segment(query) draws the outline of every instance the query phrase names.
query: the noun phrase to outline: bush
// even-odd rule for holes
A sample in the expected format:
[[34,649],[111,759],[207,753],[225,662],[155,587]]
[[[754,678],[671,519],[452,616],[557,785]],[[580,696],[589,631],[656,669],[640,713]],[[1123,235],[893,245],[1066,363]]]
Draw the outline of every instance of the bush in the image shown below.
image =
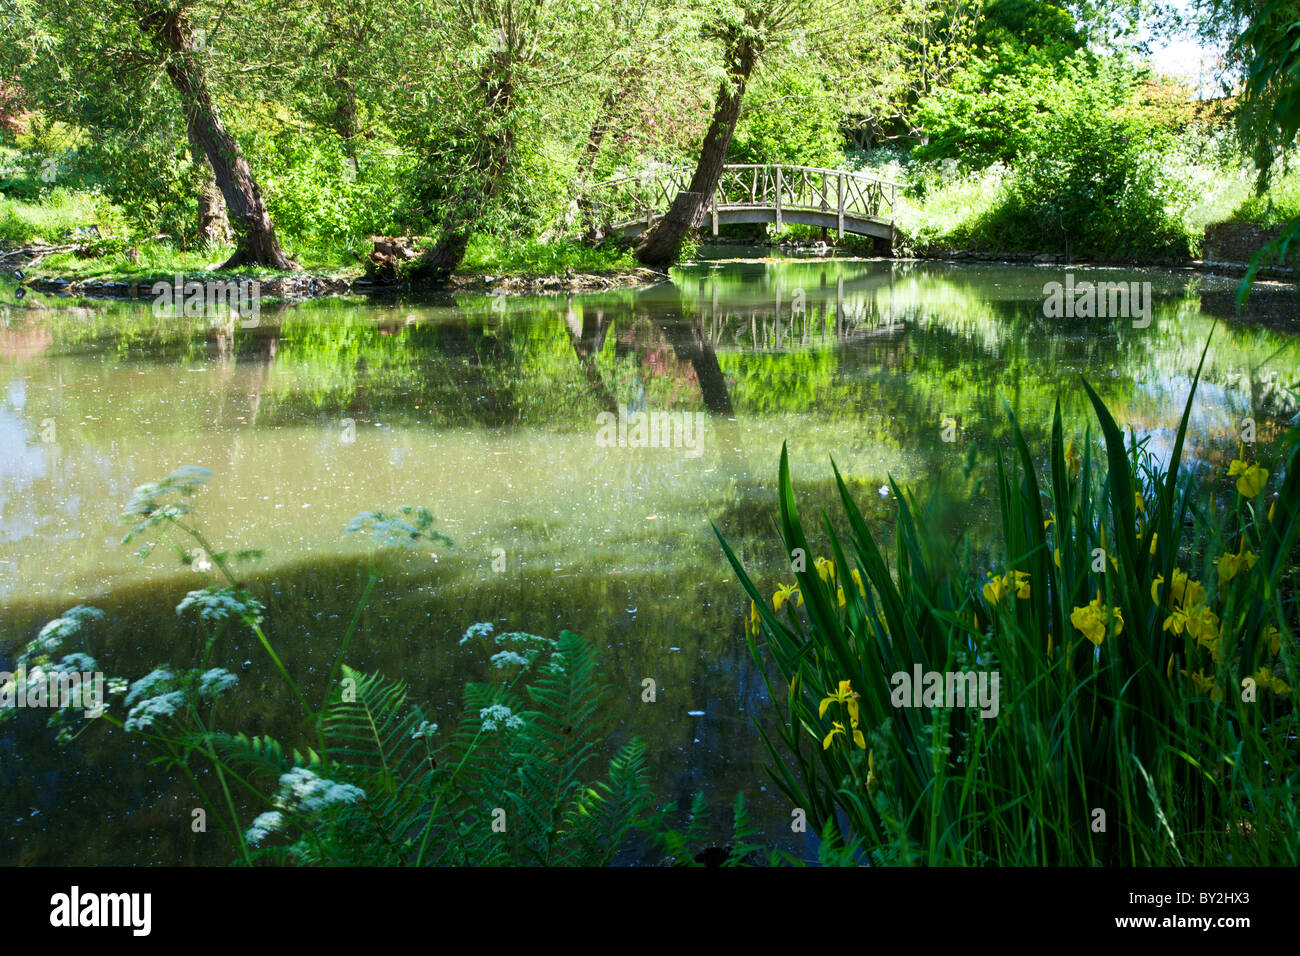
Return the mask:
[[355,163],[346,151],[344,142],[332,132],[281,129],[273,133],[255,133],[252,152],[270,213],[278,231],[294,243],[310,245],[357,245],[373,234],[394,234],[404,178],[411,166],[406,157],[394,151],[360,149]]
[[1154,130],[1130,118],[1119,117],[1096,102],[1084,100],[1055,113],[1037,128],[1012,179],[1009,201],[999,213],[1012,232],[1023,237],[1018,246],[1076,254],[1110,257],[1165,255],[1182,258],[1190,252],[1189,235],[1183,217],[1192,197],[1166,175],[1161,161],[1164,143]]

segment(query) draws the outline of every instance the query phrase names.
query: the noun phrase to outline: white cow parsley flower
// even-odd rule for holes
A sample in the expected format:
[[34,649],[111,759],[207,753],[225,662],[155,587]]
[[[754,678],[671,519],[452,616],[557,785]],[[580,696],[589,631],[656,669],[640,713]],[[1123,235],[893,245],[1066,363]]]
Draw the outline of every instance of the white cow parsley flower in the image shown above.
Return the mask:
[[201,698],[214,698],[235,686],[238,682],[238,676],[222,668],[212,668],[202,674],[199,678],[198,693]]
[[556,646],[556,640],[524,632],[508,632],[496,636],[495,640],[498,645],[509,643],[538,645],[542,647]]
[[27,646],[27,654],[48,653],[58,649],[64,641],[78,633],[85,622],[104,618],[104,612],[89,606],[80,605],[65,611],[62,615],[43,626],[36,639]]
[[133,683],[124,703],[128,706],[153,694],[157,691],[170,690],[175,683],[177,677],[167,668],[158,668]]
[[261,814],[255,819],[245,835],[247,842],[253,845],[258,845],[273,832],[281,830],[284,824],[283,815],[277,811],[269,811]]
[[228,620],[259,619],[264,610],[264,606],[240,589],[228,587],[219,589],[209,588],[189,592],[176,609],[178,616],[192,608],[197,608],[200,619],[209,624],[213,624]]
[[531,666],[532,662],[531,658],[522,655],[513,651],[506,650],[499,652],[491,657],[490,661],[493,666],[498,669],[503,669],[512,666],[518,666],[524,668]]
[[143,700],[132,708],[125,723],[125,730],[130,731],[142,731],[150,728],[159,718],[172,716],[186,703],[187,697],[184,691],[173,691],[165,694]]
[[509,707],[497,704],[480,710],[480,717],[483,729],[487,731],[494,731],[503,725],[508,730],[517,730],[524,727],[524,722],[522,718],[514,714]]
[[495,626],[490,622],[481,622],[471,625],[465,632],[458,644],[463,645],[472,639],[492,635]]
[[52,672],[60,674],[83,673],[94,673],[97,669],[97,662],[88,655],[81,653],[73,653],[64,656],[59,663],[52,667]]
[[276,805],[284,809],[296,808],[306,812],[316,812],[336,804],[351,804],[365,798],[364,790],[353,785],[339,783],[319,776],[307,768],[297,767],[280,777],[280,790],[276,799]]
[[425,720],[411,733],[411,739],[430,738],[434,736],[438,729],[438,724]]

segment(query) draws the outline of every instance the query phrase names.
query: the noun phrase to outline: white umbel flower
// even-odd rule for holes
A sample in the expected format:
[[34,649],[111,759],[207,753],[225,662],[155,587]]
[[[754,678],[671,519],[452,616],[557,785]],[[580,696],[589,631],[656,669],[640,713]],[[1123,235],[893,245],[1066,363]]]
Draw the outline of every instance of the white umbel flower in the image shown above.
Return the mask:
[[249,844],[258,845],[272,833],[281,830],[284,824],[283,815],[277,811],[269,811],[261,814],[255,819],[245,835],[245,839]]
[[199,678],[198,694],[201,698],[214,698],[235,686],[238,682],[238,676],[229,671],[220,667],[210,669],[202,674]]
[[517,730],[524,727],[524,722],[522,718],[514,714],[509,707],[497,704],[480,710],[480,714],[483,730],[488,731],[494,731],[503,726],[508,730]]
[[276,805],[284,809],[299,809],[306,812],[316,812],[337,804],[352,804],[365,797],[364,790],[353,785],[339,783],[319,776],[307,768],[297,767],[280,777],[280,789],[276,799]]

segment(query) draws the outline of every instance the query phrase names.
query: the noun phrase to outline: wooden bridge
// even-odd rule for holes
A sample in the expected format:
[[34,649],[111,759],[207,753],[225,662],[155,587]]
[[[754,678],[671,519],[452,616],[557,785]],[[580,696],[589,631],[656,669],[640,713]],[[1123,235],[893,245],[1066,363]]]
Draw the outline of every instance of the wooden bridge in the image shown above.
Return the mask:
[[[704,215],[716,236],[719,225],[741,223],[774,223],[778,230],[791,223],[834,229],[841,238],[846,232],[893,240],[898,183],[864,173],[804,166],[739,164],[725,166],[718,187]],[[577,203],[586,221],[606,231],[634,235],[648,228],[667,211],[678,192],[688,188],[694,167],[666,167],[591,185]]]

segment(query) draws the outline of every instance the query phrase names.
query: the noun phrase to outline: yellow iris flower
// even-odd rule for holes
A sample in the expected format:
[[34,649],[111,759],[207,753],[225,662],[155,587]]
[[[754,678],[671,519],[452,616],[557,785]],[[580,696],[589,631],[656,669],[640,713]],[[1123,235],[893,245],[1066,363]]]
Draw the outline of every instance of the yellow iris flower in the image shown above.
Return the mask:
[[1096,599],[1085,606],[1074,608],[1071,617],[1071,624],[1096,646],[1100,647],[1107,635],[1107,621],[1111,625],[1110,636],[1117,636],[1122,632],[1124,624],[1121,611],[1117,608],[1107,608],[1102,602],[1099,590]]
[[[833,722],[832,730],[826,735],[823,741],[823,749],[829,749],[832,741],[838,735],[847,735],[843,724],[839,722]],[[852,722],[852,734],[854,743],[861,749],[866,749],[866,745],[865,738],[856,721]]]
[[1226,552],[1220,557],[1217,565],[1220,582],[1229,581],[1239,574],[1250,570],[1259,558],[1255,553],[1245,550],[1245,542],[1243,537],[1237,554]]
[[797,584],[783,585],[778,585],[778,589],[773,596],[773,607],[774,611],[779,611],[782,605],[788,601],[794,600],[795,606],[802,606],[804,602]]
[[860,695],[853,691],[850,680],[839,681],[838,690],[821,700],[819,708],[819,718],[823,717],[832,702],[844,704],[853,723],[857,724],[859,717],[859,707],[858,702]]
[[1067,465],[1069,478],[1072,482],[1078,477],[1081,464],[1081,459],[1076,450],[1073,438],[1068,441],[1064,456]]
[[833,561],[823,557],[818,557],[815,562],[815,568],[820,579],[824,582],[828,583],[834,579],[835,575],[835,566]]
[[863,597],[866,596],[865,588],[858,570],[855,568],[851,570],[851,576]]
[[1216,686],[1213,676],[1208,677],[1199,672],[1190,673],[1184,670],[1180,670],[1180,674],[1191,679],[1197,694],[1218,699],[1222,696],[1222,691]]
[[1206,593],[1204,588],[1200,583],[1193,580],[1183,571],[1175,569],[1171,589],[1171,598],[1177,604],[1187,609],[1205,603]]
[[1252,499],[1259,495],[1266,485],[1269,475],[1267,470],[1256,464],[1249,464],[1242,460],[1233,460],[1230,464],[1228,477],[1237,477],[1236,488],[1239,494],[1248,499]]
[[1291,689],[1281,678],[1275,677],[1270,669],[1266,666],[1262,666],[1259,670],[1252,675],[1257,685],[1272,690],[1273,694],[1282,695],[1288,694]]
[[982,588],[982,593],[986,601],[993,605],[998,604],[1004,597],[1013,592],[1020,599],[1028,599],[1031,594],[1031,587],[1029,581],[1030,575],[1026,572],[1015,570],[1006,573],[1000,576],[990,575],[989,579]]

